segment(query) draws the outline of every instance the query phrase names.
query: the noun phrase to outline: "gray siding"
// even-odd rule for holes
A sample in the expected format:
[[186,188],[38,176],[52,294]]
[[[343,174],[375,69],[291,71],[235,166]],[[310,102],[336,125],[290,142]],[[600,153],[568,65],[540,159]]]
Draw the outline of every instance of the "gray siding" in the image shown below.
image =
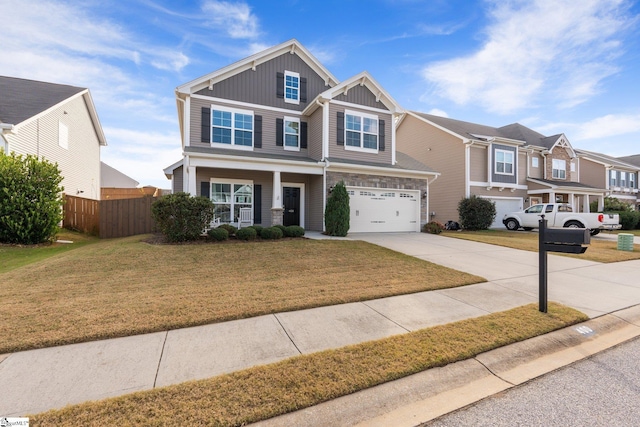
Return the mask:
[[307,190],[307,196],[309,209],[307,213],[308,222],[306,228],[307,230],[322,231],[324,222],[324,209],[323,188],[324,176],[309,176],[309,186]]
[[384,164],[388,165],[391,164],[392,150],[391,140],[393,121],[391,114],[382,114],[378,113],[378,120],[385,120],[385,151],[380,151],[376,154],[357,151],[346,150],[343,145],[337,145],[337,111],[343,112],[347,109],[358,111],[368,114],[376,114],[366,110],[359,110],[358,105],[354,105],[347,107],[330,103],[329,122],[329,158],[341,159]]
[[173,173],[173,192],[175,193],[184,191],[184,183],[183,166],[179,166],[181,167],[176,168]]
[[[492,160],[491,163],[491,173],[492,181],[498,183],[505,183],[516,184],[517,180],[518,172],[517,155],[517,151],[516,147],[509,146],[498,144],[492,144],[491,147]],[[496,163],[495,158],[495,153],[497,149],[501,150],[513,152],[513,175],[505,175],[499,174],[495,172],[495,167]]]
[[[33,154],[46,159],[53,163],[57,163],[63,177],[62,185],[66,194],[97,200],[100,198],[100,145],[86,104],[83,97],[79,96],[65,103],[41,117],[17,128],[14,134],[6,135],[10,146],[10,150],[22,155]],[[59,123],[63,123],[68,129],[68,148],[64,148],[59,145]]]
[[[237,74],[214,85],[211,92],[207,87],[196,93],[202,95],[282,108],[301,111],[320,93],[328,89],[323,79],[296,54],[285,53],[256,67],[256,71],[250,70]],[[283,98],[276,98],[276,73],[286,71],[298,72],[301,78],[307,78],[307,102],[296,104],[285,103]]]
[[310,158],[320,161],[322,158],[322,147],[323,125],[323,108],[318,108],[311,116],[307,118],[308,122],[308,154]]
[[376,100],[376,95],[371,92],[367,87],[358,85],[351,88],[348,92],[346,96],[343,94],[336,96],[334,99],[341,101],[350,103],[360,105],[386,110],[389,109],[381,102]]

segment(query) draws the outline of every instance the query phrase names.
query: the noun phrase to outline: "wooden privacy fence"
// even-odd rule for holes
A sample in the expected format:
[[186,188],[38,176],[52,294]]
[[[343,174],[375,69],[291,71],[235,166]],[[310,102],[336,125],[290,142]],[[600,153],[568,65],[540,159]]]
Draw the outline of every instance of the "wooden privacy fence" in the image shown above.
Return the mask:
[[96,201],[73,196],[65,195],[65,201],[64,227],[96,235],[102,238],[109,238],[122,237],[153,232],[155,224],[151,216],[151,205],[158,198],[152,197],[146,197],[131,199],[107,200]]

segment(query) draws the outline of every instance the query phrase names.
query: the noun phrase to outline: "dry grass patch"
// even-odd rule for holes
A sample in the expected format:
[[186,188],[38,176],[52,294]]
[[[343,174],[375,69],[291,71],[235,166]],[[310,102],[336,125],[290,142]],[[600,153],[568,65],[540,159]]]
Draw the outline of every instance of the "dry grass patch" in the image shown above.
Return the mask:
[[[442,236],[457,238],[530,251],[538,252],[538,233],[534,232],[518,231],[485,230],[483,231],[459,231],[443,232]],[[617,241],[600,239],[593,236],[587,250],[584,254],[567,254],[553,253],[553,255],[559,255],[566,256],[603,263],[608,263],[640,259],[640,245],[635,245],[633,252],[617,250]]]
[[472,357],[483,352],[587,320],[587,316],[570,308],[551,303],[548,314],[539,313],[535,304],[477,318],[435,327],[376,341],[289,359],[281,362],[212,378],[129,395],[98,402],[85,403],[31,417],[33,423],[40,426],[171,425],[208,426],[240,426],[304,408],[367,388],[432,368]]
[[0,299],[6,307],[13,307],[3,314],[3,326],[0,330],[0,353],[193,326],[280,312],[459,286],[481,282],[486,279],[443,267],[364,242],[297,240],[230,244],[180,245],[149,245],[138,237],[104,240],[79,250],[66,253],[0,275]]

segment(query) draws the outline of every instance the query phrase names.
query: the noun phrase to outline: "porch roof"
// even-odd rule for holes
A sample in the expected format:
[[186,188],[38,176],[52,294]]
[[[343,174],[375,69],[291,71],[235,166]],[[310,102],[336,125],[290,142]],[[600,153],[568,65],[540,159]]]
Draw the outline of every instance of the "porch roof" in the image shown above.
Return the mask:
[[544,179],[532,178],[528,178],[527,180],[534,183],[544,186],[548,187],[549,189],[567,191],[571,191],[590,192],[596,194],[602,194],[608,190],[589,186],[580,182],[562,181],[557,181]]

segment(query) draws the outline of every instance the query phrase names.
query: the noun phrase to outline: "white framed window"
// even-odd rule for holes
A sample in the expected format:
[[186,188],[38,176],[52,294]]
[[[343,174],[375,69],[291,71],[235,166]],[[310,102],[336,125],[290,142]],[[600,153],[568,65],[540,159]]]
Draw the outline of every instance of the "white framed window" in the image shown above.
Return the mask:
[[636,182],[635,173],[631,173],[633,172],[629,173],[629,188],[633,188],[632,189],[636,188]]
[[552,177],[556,179],[566,179],[566,162],[565,160],[557,159],[552,159]]
[[345,110],[345,149],[369,152],[374,153],[378,153],[378,117],[374,115],[358,112]]
[[227,107],[217,106],[212,106],[211,115],[212,124],[211,141],[212,146],[223,147],[227,148],[230,147],[244,149],[253,149],[253,111],[247,110],[232,109]]
[[627,185],[627,172],[623,172],[625,171],[621,172],[620,185],[620,187],[626,187]]
[[531,159],[531,163],[532,167],[537,168],[539,167],[539,161],[538,157],[534,157]]
[[285,150],[296,151],[300,151],[300,121],[298,118],[288,117],[285,116],[283,122],[284,129],[283,132],[284,138],[283,145]]
[[514,171],[514,153],[511,151],[496,149],[495,152],[495,173],[498,174],[509,175],[513,175]]
[[609,181],[610,187],[614,187],[617,186],[617,172],[613,170],[610,170],[609,173]]
[[220,218],[220,223],[236,223],[239,216],[240,208],[253,208],[253,181],[241,180],[230,180],[211,178],[211,186],[210,197],[214,205],[214,214],[216,218]]
[[289,71],[285,71],[284,76],[284,101],[287,103],[299,104],[300,96],[300,78],[299,73]]
[[575,162],[571,162],[570,164],[570,168],[571,172],[575,172],[576,170],[576,166]]
[[59,139],[58,137],[59,146],[65,149],[68,149],[69,133],[68,126],[61,122],[59,122]]

